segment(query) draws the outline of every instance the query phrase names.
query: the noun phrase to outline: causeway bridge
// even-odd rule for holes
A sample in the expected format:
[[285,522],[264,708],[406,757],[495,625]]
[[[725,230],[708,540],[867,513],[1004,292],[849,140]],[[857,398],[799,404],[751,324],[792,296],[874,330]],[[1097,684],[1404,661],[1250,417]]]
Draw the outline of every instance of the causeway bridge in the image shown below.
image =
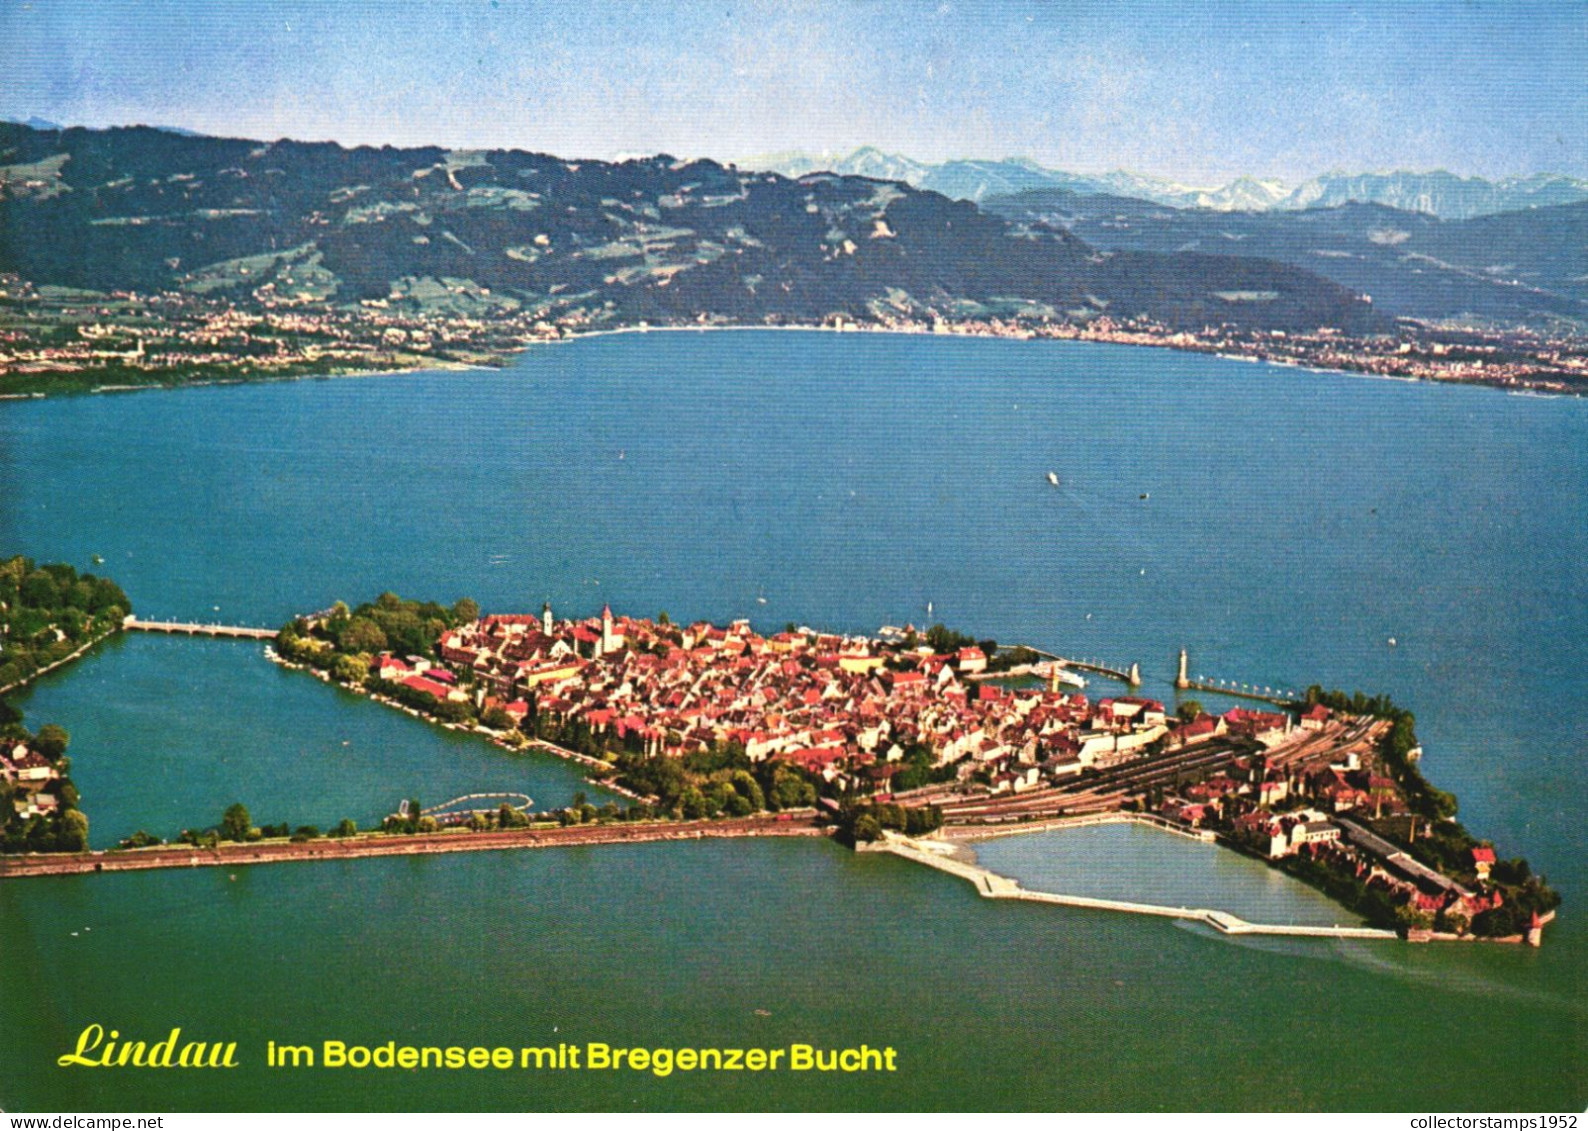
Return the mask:
[[122,627],[127,630],[228,638],[257,639],[264,640],[277,638],[278,630],[252,627],[183,622],[142,620],[134,616],[129,616],[124,619]]

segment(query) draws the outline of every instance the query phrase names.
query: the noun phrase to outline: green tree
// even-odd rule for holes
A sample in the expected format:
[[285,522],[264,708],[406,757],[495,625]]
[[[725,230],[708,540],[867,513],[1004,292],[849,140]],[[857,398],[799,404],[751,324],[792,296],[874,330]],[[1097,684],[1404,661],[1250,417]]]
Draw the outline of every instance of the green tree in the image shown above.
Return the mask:
[[465,624],[477,621],[480,616],[480,607],[473,599],[465,597],[454,603],[451,610],[455,623]]
[[708,811],[708,803],[704,794],[697,787],[691,786],[684,790],[679,799],[680,812],[685,819],[698,819],[706,816]]
[[32,744],[36,751],[51,762],[57,762],[67,749],[70,739],[68,732],[56,724],[46,724],[40,728]]
[[816,799],[816,791],[813,785],[798,773],[779,767],[773,772],[771,795],[775,802],[774,808],[780,809],[801,808],[814,804]]
[[515,729],[516,723],[512,715],[500,707],[490,707],[483,713],[480,720],[483,725],[493,730],[508,731]]
[[339,646],[344,652],[361,653],[375,653],[385,650],[388,644],[387,633],[373,620],[363,616],[354,616],[348,621],[345,629],[339,634],[338,641]]
[[745,800],[749,812],[760,811],[766,807],[764,792],[759,784],[749,772],[744,770],[734,770],[729,780],[735,792]]
[[24,579],[20,589],[20,600],[23,605],[46,609],[54,609],[62,603],[60,587],[55,578],[43,570],[36,570]]
[[361,686],[367,680],[369,673],[368,663],[358,656],[338,655],[331,665],[331,674],[333,678],[348,685]]
[[853,828],[854,839],[858,842],[871,842],[877,840],[882,834],[882,827],[876,819],[868,814],[860,817],[855,822]]
[[1203,705],[1198,701],[1191,698],[1182,702],[1177,709],[1177,715],[1183,722],[1192,722],[1204,713]]
[[346,838],[355,836],[359,830],[356,823],[352,818],[343,818],[336,827],[334,833],[336,837]]
[[63,851],[79,852],[88,849],[89,819],[80,811],[73,808],[62,813],[59,818],[59,848]]
[[252,826],[251,817],[248,808],[239,802],[228,807],[223,816],[220,828],[221,835],[226,839],[237,841],[246,840]]

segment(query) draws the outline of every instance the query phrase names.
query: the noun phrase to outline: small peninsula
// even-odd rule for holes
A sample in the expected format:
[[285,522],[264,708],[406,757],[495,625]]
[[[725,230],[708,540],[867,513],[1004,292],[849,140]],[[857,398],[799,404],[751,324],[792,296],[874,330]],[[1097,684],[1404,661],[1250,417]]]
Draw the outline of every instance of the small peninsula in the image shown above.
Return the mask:
[[[856,847],[892,842],[908,857],[956,870],[920,845],[1115,819],[1142,821],[1251,855],[1321,890],[1370,924],[1419,942],[1438,938],[1539,942],[1560,897],[1522,858],[1504,858],[1456,820],[1457,801],[1423,777],[1414,717],[1385,697],[1310,688],[1293,700],[1258,689],[1223,691],[1263,702],[1214,713],[1186,696],[1174,708],[1133,693],[1138,675],[934,627],[884,627],[874,638],[792,625],[764,634],[743,619],[720,625],[614,614],[558,620],[548,604],[537,614],[485,614],[467,597],[448,606],[385,594],[355,608],[341,603],[272,631],[125,621],[127,629],[272,637],[267,656],[437,724],[475,732],[508,750],[538,750],[577,762],[595,784],[628,800],[536,811],[523,795],[471,795],[426,808],[418,798],[400,798],[379,829],[363,831],[345,817],[326,834],[317,825],[257,824],[239,801],[213,827],[184,830],[177,846],[142,831],[111,853],[83,853],[81,844],[28,844],[65,851],[0,869],[9,875],[715,836],[831,834]],[[1125,684],[1127,693],[1089,697],[1084,673]],[[1218,912],[1198,913],[1232,933],[1261,929]],[[1011,894],[987,879],[985,894]],[[1178,686],[1192,690],[1183,661]]]
[[59,724],[44,724],[35,734],[25,727],[22,713],[7,703],[3,695],[21,688],[39,676],[71,663],[107,636],[119,630],[131,607],[125,593],[111,580],[78,571],[67,563],[38,565],[24,556],[0,561],[0,853],[83,851],[88,845],[88,820],[78,805],[80,797],[70,777],[69,734]]

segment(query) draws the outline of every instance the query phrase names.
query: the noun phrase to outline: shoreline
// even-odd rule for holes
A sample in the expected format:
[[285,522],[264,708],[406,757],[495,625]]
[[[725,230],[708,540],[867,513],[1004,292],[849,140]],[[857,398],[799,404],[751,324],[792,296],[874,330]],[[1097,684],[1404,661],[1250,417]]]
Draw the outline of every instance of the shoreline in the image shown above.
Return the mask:
[[875,335],[1026,342],[1051,342],[1152,349],[1269,366],[1302,374],[1343,376],[1409,384],[1470,387],[1502,394],[1564,400],[1588,398],[1588,391],[1545,389],[1532,385],[1509,386],[1472,377],[1401,375],[1312,364],[1303,359],[1273,358],[1231,351],[1228,344],[1199,343],[1189,345],[1166,340],[1121,341],[1081,334],[993,333],[951,327],[945,330],[854,324],[844,326],[785,324],[637,325],[577,330],[560,337],[532,339],[486,363],[430,359],[405,367],[384,366],[368,369],[337,367],[324,371],[276,375],[262,371],[185,381],[154,380],[143,384],[108,384],[87,389],[0,394],[0,400],[27,402],[52,398],[145,392],[223,386],[372,377],[391,377],[422,373],[504,372],[522,355],[540,347],[568,345],[586,340],[624,335],[735,332],[786,332],[843,335]]
[[[305,672],[325,684],[410,716],[427,724],[460,733],[473,735],[490,744],[513,754],[522,754],[537,748],[543,753],[588,769],[607,766],[598,760],[567,749],[544,739],[529,737],[519,746],[501,739],[500,733],[483,727],[471,727],[439,720],[420,711],[362,688],[351,687],[338,682],[325,672],[306,664],[286,659],[267,645],[264,654],[268,662],[290,670]],[[649,805],[654,800],[612,783],[586,775],[582,780],[588,785]]]
[[[1412,931],[1404,935],[1388,929],[1366,926],[1315,926],[1250,922],[1232,913],[1214,908],[1171,907],[1166,905],[1030,890],[1014,878],[1003,876],[981,866],[963,847],[966,837],[924,841],[887,832],[883,839],[859,850],[887,854],[969,881],[982,898],[1018,900],[1080,909],[1143,915],[1204,924],[1227,936],[1262,935],[1345,940],[1481,943],[1520,945],[1527,941],[1523,934],[1492,938],[1431,931]],[[1068,827],[1051,822],[993,834],[1003,836]],[[1092,821],[1082,818],[1081,823],[1156,823],[1130,820],[1116,821]],[[1543,926],[1553,921],[1556,913],[1551,911],[1541,918]],[[946,851],[938,851],[933,845],[943,845]]]
[[[1412,942],[1467,942],[1521,944],[1528,942],[1526,934],[1493,937],[1413,929],[1404,936],[1395,931],[1367,926],[1325,928],[1278,924],[1253,924],[1225,910],[1200,908],[1172,908],[1167,906],[1027,890],[1018,881],[982,867],[973,848],[982,841],[1026,834],[1114,824],[1135,824],[1218,847],[1262,863],[1267,862],[1215,832],[1183,828],[1155,815],[1120,810],[1111,812],[1044,819],[1009,827],[945,826],[926,839],[884,834],[891,853],[962,877],[979,886],[980,895],[990,898],[1014,898],[1085,908],[1128,912],[1202,921],[1227,934],[1283,934],[1322,937],[1397,938]],[[1554,921],[1557,913],[1553,909],[1540,917],[1542,927]],[[1323,898],[1350,916],[1356,914],[1324,894]],[[870,851],[884,851],[881,840]]]
[[928,847],[931,842],[889,835],[866,850],[887,853],[968,880],[982,898],[1022,900],[1092,910],[1112,911],[1203,923],[1226,935],[1275,935],[1343,939],[1397,940],[1400,936],[1393,931],[1365,926],[1307,926],[1250,922],[1227,911],[1213,908],[1176,907],[1132,901],[1037,891],[1024,888],[1019,881]]
[[91,639],[69,654],[35,671],[28,676],[13,683],[0,688],[0,696],[25,689],[38,679],[71,664],[84,656],[99,644],[123,631],[119,628],[113,628]]

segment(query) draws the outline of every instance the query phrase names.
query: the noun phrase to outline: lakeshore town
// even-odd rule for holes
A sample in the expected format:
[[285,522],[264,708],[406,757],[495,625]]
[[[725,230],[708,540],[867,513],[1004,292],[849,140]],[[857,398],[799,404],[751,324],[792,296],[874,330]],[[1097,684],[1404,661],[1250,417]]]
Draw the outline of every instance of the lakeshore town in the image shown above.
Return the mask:
[[[13,274],[0,273],[0,398],[41,396],[51,392],[110,392],[184,384],[504,364],[524,347],[604,332],[749,328],[709,317],[668,324],[611,321],[609,313],[574,307],[476,315],[420,309],[382,299],[327,311],[265,286],[247,304],[178,292],[114,292],[103,295],[36,286]],[[756,328],[773,328],[1087,341],[1213,353],[1244,360],[1413,380],[1447,381],[1544,394],[1580,394],[1588,389],[1588,359],[1579,340],[1475,325],[1403,328],[1402,333],[1357,337],[1326,327],[1309,332],[1250,329],[1212,324],[1194,333],[1161,325],[1149,319],[1100,316],[1083,323],[1023,318],[968,318],[925,311],[878,309],[865,319],[837,314],[811,325],[773,319]],[[479,298],[467,286],[456,284],[456,299]]]
[[[313,825],[256,827],[240,803],[212,830],[185,830],[180,841],[196,850],[249,849],[257,860],[432,851],[511,846],[548,828],[570,843],[701,835],[835,835],[856,846],[903,837],[954,841],[1114,817],[1143,821],[1256,856],[1319,888],[1368,922],[1413,938],[1487,938],[1538,943],[1560,897],[1520,859],[1503,859],[1455,820],[1456,800],[1423,779],[1411,716],[1386,698],[1311,689],[1304,696],[1211,713],[1184,692],[1230,692],[1191,681],[1181,653],[1177,707],[1132,693],[1089,697],[1081,671],[1134,688],[1138,675],[964,636],[945,628],[884,627],[874,638],[795,627],[763,635],[748,622],[680,624],[613,614],[557,620],[548,604],[539,615],[482,615],[471,600],[447,608],[386,595],[352,610],[343,604],[272,630],[105,620],[127,607],[120,590],[85,575],[74,586],[104,589],[98,632],[50,666],[68,662],[114,629],[211,633],[270,640],[266,655],[440,724],[477,731],[508,749],[536,748],[578,761],[599,786],[632,802],[530,813],[524,803],[426,810],[406,799],[377,831],[362,832],[347,818],[329,835]],[[0,797],[5,803],[0,876],[211,863],[142,831],[108,854],[87,852],[87,824],[68,776],[65,731],[50,725],[31,735],[13,718],[0,745]]]

